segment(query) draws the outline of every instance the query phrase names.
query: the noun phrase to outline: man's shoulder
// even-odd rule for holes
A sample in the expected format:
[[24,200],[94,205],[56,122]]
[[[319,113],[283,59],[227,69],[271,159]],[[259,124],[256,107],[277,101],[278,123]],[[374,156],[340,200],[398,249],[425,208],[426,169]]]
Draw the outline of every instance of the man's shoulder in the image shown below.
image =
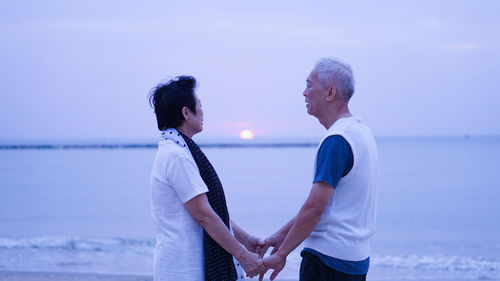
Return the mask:
[[349,145],[345,138],[340,134],[331,134],[325,138],[321,144],[320,149],[323,148],[332,148],[341,147],[344,145]]

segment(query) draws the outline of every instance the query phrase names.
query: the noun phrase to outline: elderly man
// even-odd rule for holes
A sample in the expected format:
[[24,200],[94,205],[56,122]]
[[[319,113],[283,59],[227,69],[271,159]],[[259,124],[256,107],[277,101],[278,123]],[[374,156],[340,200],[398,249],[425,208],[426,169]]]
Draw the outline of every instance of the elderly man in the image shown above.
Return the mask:
[[375,230],[376,188],[378,173],[378,157],[376,145],[372,133],[360,118],[351,114],[348,107],[349,101],[354,92],[354,81],[351,66],[334,59],[324,57],[316,65],[306,80],[307,85],[304,93],[307,112],[317,118],[327,131],[318,146],[315,164],[313,184],[309,195],[297,215],[277,232],[266,239],[265,251],[268,247],[273,246],[272,255],[264,259],[264,265],[275,270],[270,277],[272,281],[285,265],[287,256],[304,241],[304,248],[301,253],[302,259],[300,271],[300,281],[337,280],[366,280],[370,258],[370,240]]

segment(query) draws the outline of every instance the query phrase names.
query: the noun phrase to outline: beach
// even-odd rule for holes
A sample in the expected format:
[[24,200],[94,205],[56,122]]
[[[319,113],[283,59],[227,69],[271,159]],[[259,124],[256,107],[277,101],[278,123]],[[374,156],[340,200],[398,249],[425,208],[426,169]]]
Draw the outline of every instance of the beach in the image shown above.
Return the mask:
[[0,281],[153,281],[152,276],[136,275],[121,275],[99,274],[72,273],[40,272],[21,272],[5,271],[0,273]]
[[[151,281],[153,280],[152,276],[140,275],[121,275],[99,274],[71,273],[39,272],[15,272],[9,271],[1,272],[0,270],[0,281]],[[274,279],[277,281],[294,281],[291,279],[284,280],[282,279]],[[253,281],[259,280],[255,278],[251,279],[249,278],[246,280]],[[269,280],[267,277],[265,280]]]
[[[142,275],[122,275],[100,274],[72,273],[39,272],[20,272],[0,271],[0,281],[151,281],[153,280],[152,276]],[[457,280],[455,279],[408,279],[410,280],[419,281],[423,280],[428,281],[446,281]],[[299,279],[279,279],[279,278],[274,281],[296,281]],[[367,280],[373,281],[392,280],[390,279],[377,279],[367,278]],[[485,279],[466,279],[470,281],[484,281]],[[257,281],[257,278],[248,278],[249,281]],[[499,279],[487,279],[494,281]],[[264,278],[265,281],[269,280],[268,278]]]

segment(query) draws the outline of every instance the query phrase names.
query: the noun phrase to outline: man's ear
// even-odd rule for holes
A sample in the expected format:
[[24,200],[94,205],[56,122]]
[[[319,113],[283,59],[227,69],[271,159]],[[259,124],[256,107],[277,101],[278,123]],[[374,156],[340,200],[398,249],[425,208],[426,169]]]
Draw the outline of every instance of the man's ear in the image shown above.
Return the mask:
[[334,85],[330,85],[332,86],[329,86],[327,91],[328,91],[326,99],[327,101],[331,101],[334,100],[337,94],[337,89]]

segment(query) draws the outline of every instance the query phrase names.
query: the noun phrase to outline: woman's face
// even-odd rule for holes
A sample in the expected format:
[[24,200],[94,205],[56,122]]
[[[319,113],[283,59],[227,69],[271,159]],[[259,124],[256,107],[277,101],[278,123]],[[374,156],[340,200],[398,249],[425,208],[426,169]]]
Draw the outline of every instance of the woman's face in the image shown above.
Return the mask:
[[197,96],[198,95],[194,94],[194,97],[196,101],[196,113],[195,115],[192,111],[189,116],[189,120],[185,120],[187,124],[194,133],[195,134],[201,132],[203,128],[203,111],[201,106],[201,102]]

